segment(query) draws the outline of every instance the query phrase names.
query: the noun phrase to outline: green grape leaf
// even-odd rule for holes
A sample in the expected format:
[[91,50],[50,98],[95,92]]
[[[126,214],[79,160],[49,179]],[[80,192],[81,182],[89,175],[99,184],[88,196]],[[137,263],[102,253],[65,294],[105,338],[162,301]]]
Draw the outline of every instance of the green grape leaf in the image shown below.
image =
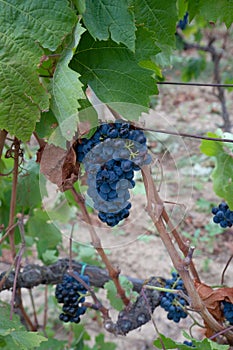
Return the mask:
[[27,225],[28,229],[27,231],[30,235],[34,237],[36,242],[39,258],[43,260],[43,255],[47,249],[56,250],[57,252],[57,245],[61,242],[62,236],[61,238],[61,233],[54,224],[49,221],[50,219],[46,213],[38,209],[34,209],[34,215],[29,218]]
[[61,42],[66,34],[70,32],[76,20],[75,14],[68,6],[68,2],[61,0],[53,0],[44,2],[42,7],[40,1],[36,0],[27,0],[23,1],[10,0],[6,1],[0,1],[0,70],[1,74],[0,85],[0,128],[5,129],[13,135],[24,141],[28,141],[35,127],[36,121],[39,120],[41,111],[47,110],[49,106],[49,95],[40,82],[37,71],[43,52],[40,45],[51,50],[55,50]]
[[72,0],[77,9],[80,14],[83,14],[86,10],[86,0]]
[[[4,1],[0,0],[0,21],[5,28],[9,30],[18,38],[18,35],[25,39],[25,44],[29,36],[35,41],[39,41],[44,48],[48,48],[53,51],[60,45],[65,35],[69,34],[76,21],[76,16],[69,6],[68,0],[52,0],[44,2],[42,7],[41,1],[35,0],[23,0],[25,1],[9,0]],[[29,43],[28,46],[30,48]]]
[[215,22],[219,20],[225,23],[228,29],[231,25],[233,21],[233,2],[228,0],[220,0],[216,1],[208,0],[200,0],[199,4],[200,12],[208,21],[212,21]]
[[157,93],[156,85],[154,80],[151,76],[151,71],[139,67],[132,52],[126,48],[111,41],[102,42],[96,41],[86,32],[82,37],[76,53],[70,64],[71,68],[82,74],[80,79],[85,86],[88,83],[97,96],[102,102],[110,104],[112,108],[116,110],[126,118],[131,119],[135,119],[149,106],[149,96]]
[[65,341],[50,338],[45,341],[41,342],[39,347],[36,348],[36,350],[64,350],[65,346],[67,342]]
[[[0,82],[0,128],[5,129],[13,135],[24,141],[28,141],[35,127],[36,122],[40,115],[40,111],[46,110],[49,105],[49,97],[45,90],[40,83],[36,72],[39,61],[42,54],[41,50],[32,39],[25,36],[16,38],[13,33],[6,30],[0,37],[0,72],[1,77]],[[3,24],[0,17],[0,27],[2,31]],[[0,15],[2,10],[0,6]],[[30,61],[30,65],[26,64]]]
[[136,36],[136,42],[135,57],[138,62],[151,59],[151,57],[157,55],[161,50],[155,43],[155,37],[154,33],[148,30],[148,29],[144,27],[140,27],[137,29]]
[[10,319],[10,305],[6,304],[7,303],[0,302],[0,346],[8,350],[15,349],[17,345],[17,349],[28,350],[33,349],[39,345],[42,341],[46,341],[47,339],[35,332],[28,332],[21,323],[18,315],[14,314],[12,319]]
[[84,94],[82,90],[82,85],[79,79],[79,74],[69,68],[68,65],[72,58],[81,36],[85,29],[78,23],[71,38],[67,48],[64,50],[60,59],[58,62],[49,90],[51,94],[51,108],[58,121],[62,136],[67,140],[71,141],[77,129],[78,115],[78,109],[80,106],[78,99],[85,98]]
[[155,34],[156,44],[160,47],[168,46],[175,47],[175,40],[176,24],[178,19],[176,5],[176,1],[164,0],[134,0],[133,5],[136,21],[136,23],[144,26]]
[[111,39],[117,43],[121,43],[133,51],[135,50],[135,34],[136,28],[133,15],[128,8],[127,0],[110,0],[104,0],[98,1],[86,0],[86,10],[83,16],[84,23],[90,33],[94,39],[105,40]]
[[[202,142],[200,148],[201,152],[207,155],[208,156],[216,156],[221,152],[223,151],[223,145],[221,142],[205,140],[202,140]],[[217,138],[219,137],[219,136],[215,133],[208,132],[207,135],[208,137]],[[221,137],[220,135],[220,139]]]
[[187,0],[177,0],[178,15],[179,19],[182,19],[184,16],[186,12],[188,7],[188,3]]
[[41,113],[41,117],[39,122],[36,123],[36,128],[35,130],[37,134],[40,138],[47,138],[53,133],[55,128],[58,126],[56,118],[51,110],[48,111],[43,113]]
[[107,291],[107,298],[109,299],[111,306],[115,309],[119,311],[122,310],[124,305],[123,302],[117,294],[117,291],[115,285],[113,281],[109,281],[104,284],[104,289],[108,290]]
[[15,342],[15,347],[16,345],[19,349],[26,350],[35,349],[35,347],[39,346],[41,342],[43,342],[47,340],[45,337],[36,332],[18,331],[13,331],[11,334],[11,336],[14,342]]
[[194,78],[195,79],[196,79],[200,76],[201,72],[205,69],[206,65],[206,60],[202,57],[192,57],[190,58],[189,58],[185,66],[182,70],[182,81],[187,82]]
[[[167,350],[171,349],[175,349],[179,348],[181,350],[189,350],[192,348],[191,347],[182,343],[178,342],[177,342],[166,336],[160,333],[160,337],[155,340],[153,344],[159,349],[164,349],[164,345]],[[189,337],[189,341],[192,341],[193,345],[194,345],[195,349],[200,350],[204,350],[202,349],[209,350],[225,350],[229,349],[229,345],[221,345],[207,338],[204,339],[200,341],[190,338]],[[162,340],[162,344],[160,340],[160,338]]]
[[24,210],[28,210],[32,209],[37,206],[41,205],[41,190],[39,184],[39,165],[33,160],[34,161],[29,161],[25,164],[23,169],[19,176],[18,180],[17,195],[17,206]]
[[[214,141],[203,140],[200,148],[201,152],[209,156],[213,156],[215,159],[215,167],[213,171],[211,176],[213,180],[213,188],[216,194],[227,202],[231,210],[233,209],[233,160],[231,152],[227,146],[227,143],[224,147],[222,143]],[[206,134],[210,137],[221,137],[221,134],[219,132],[215,134],[211,133]],[[233,138],[232,133],[231,136],[228,132],[228,138]]]
[[105,350],[115,350],[117,346],[115,343],[109,342],[105,342],[105,337],[103,333],[98,334],[95,338],[96,346],[96,350],[98,349]]
[[18,315],[14,314],[12,320],[10,318],[10,305],[6,304],[7,303],[0,302],[0,328],[1,332],[7,331],[8,333],[8,330],[20,330],[24,329],[24,328],[21,323]]
[[43,253],[42,254],[42,259],[46,266],[47,265],[52,264],[56,262],[58,259],[57,255],[57,251],[55,250],[48,249]]
[[126,296],[133,302],[135,302],[137,297],[138,297],[138,293],[134,291],[133,290],[133,283],[130,281],[129,281],[127,277],[121,276],[120,277],[120,283],[122,287],[125,291]]

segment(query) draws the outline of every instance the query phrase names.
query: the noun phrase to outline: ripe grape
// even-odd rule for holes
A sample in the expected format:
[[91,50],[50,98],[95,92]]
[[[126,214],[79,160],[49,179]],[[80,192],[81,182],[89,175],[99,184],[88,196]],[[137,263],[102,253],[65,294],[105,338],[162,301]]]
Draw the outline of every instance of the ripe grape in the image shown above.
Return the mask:
[[87,174],[87,179],[88,189],[87,193],[94,203],[94,208],[99,211],[98,218],[110,226],[115,226],[122,220],[129,216],[129,210],[131,205],[128,201],[130,198],[129,190],[135,186],[134,178],[134,171],[138,171],[142,165],[151,163],[151,157],[148,153],[146,143],[146,137],[142,131],[136,129],[127,122],[119,120],[114,123],[104,124],[100,125],[90,139],[85,138],[78,140],[75,149],[77,160],[83,163]]
[[[64,322],[69,322],[80,323],[80,316],[86,312],[86,307],[82,305],[85,300],[85,295],[87,291],[85,287],[73,277],[64,273],[62,283],[56,284],[55,296],[58,302],[59,303],[63,303],[62,312],[59,317],[60,320]],[[73,273],[78,276],[89,286],[89,277],[87,276],[80,275],[76,272]]]
[[[189,304],[188,303],[185,299],[178,295],[170,292],[164,292],[162,297],[161,299],[160,306],[168,312],[167,317],[170,320],[172,320],[177,323],[179,322],[181,318],[186,318],[187,314],[185,310],[185,306]],[[172,272],[172,279],[167,279],[166,282],[165,288],[169,289],[178,290],[183,290],[185,294],[185,291],[184,284],[182,280],[176,272]]]
[[212,214],[214,215],[213,220],[214,223],[219,224],[222,228],[231,227],[233,223],[233,211],[230,210],[229,207],[226,202],[221,202],[218,207],[213,207],[212,210]]

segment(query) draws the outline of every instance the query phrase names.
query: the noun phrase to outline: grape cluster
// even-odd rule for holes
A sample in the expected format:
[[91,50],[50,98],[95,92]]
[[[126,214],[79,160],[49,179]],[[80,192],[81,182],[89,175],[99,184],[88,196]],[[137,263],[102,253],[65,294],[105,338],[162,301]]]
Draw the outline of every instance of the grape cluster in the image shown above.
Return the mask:
[[224,202],[221,202],[218,207],[216,207],[212,208],[212,214],[214,215],[213,220],[213,222],[219,224],[222,228],[231,227],[233,223],[233,211],[230,210],[228,205]]
[[143,131],[134,128],[130,123],[119,120],[114,123],[102,124],[98,127],[90,139],[83,138],[78,140],[75,149],[78,161],[83,163],[87,174],[87,181],[88,189],[87,193],[94,203],[94,208],[99,211],[98,217],[109,226],[115,226],[122,220],[129,216],[129,210],[131,207],[129,190],[135,186],[134,178],[134,171],[138,171],[142,165],[148,164],[152,161],[148,152],[146,144],[146,138]]
[[[82,305],[85,300],[85,295],[87,291],[85,287],[73,277],[64,273],[62,283],[57,284],[55,292],[55,296],[58,302],[59,303],[63,303],[62,312],[59,317],[60,320],[64,322],[70,322],[79,323],[81,315],[85,314],[86,311],[86,307]],[[78,276],[89,286],[89,277],[87,276],[80,275],[76,272],[73,273]]]
[[[188,305],[187,301],[183,298],[176,294],[174,294],[170,292],[164,292],[160,303],[160,306],[168,312],[167,317],[170,320],[172,320],[177,323],[179,322],[181,318],[186,318],[187,314],[184,310],[185,306]],[[185,292],[184,284],[183,281],[176,272],[172,272],[172,279],[170,279],[166,280],[166,284],[164,288],[176,290],[182,290]]]
[[225,301],[223,301],[223,310],[224,316],[226,319],[230,324],[231,325],[233,325],[233,304],[229,302]]

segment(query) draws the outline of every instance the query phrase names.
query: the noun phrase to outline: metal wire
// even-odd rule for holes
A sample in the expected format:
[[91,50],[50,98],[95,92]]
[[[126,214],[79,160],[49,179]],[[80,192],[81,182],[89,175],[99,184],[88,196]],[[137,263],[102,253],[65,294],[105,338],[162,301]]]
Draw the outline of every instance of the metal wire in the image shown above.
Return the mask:
[[182,82],[172,82],[164,81],[162,82],[157,82],[157,84],[162,85],[179,85],[192,86],[196,86],[213,87],[233,87],[233,84],[226,84],[210,83],[192,83],[186,82],[188,83]]

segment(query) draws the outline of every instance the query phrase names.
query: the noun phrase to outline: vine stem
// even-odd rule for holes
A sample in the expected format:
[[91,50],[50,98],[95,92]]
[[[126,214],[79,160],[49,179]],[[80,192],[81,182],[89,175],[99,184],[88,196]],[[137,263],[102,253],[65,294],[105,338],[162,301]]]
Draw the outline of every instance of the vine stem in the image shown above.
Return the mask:
[[120,271],[119,269],[115,269],[111,264],[102,246],[101,241],[96,232],[93,226],[89,215],[86,208],[84,200],[81,195],[77,192],[73,186],[71,188],[71,192],[73,195],[76,201],[80,207],[84,220],[87,222],[91,237],[93,247],[95,248],[97,252],[100,256],[107,269],[109,273],[110,278],[112,279],[116,287],[119,296],[122,300],[124,304],[126,306],[130,304],[130,300],[126,295],[124,290],[121,285],[119,281],[119,277]]
[[14,233],[15,229],[14,222],[15,217],[16,201],[17,189],[18,173],[19,159],[20,141],[15,137],[12,147],[14,147],[14,165],[13,172],[12,189],[10,205],[10,209],[9,222],[8,227],[12,227],[9,231],[9,241],[10,243],[12,260],[14,260],[16,253],[14,238]]
[[0,130],[0,160],[1,158],[5,142],[7,135],[7,131],[5,130]]
[[[223,331],[224,327],[216,321],[214,317],[210,313],[205,306],[195,288],[194,283],[191,277],[189,272],[189,268],[179,254],[175,247],[169,234],[166,229],[162,216],[161,206],[163,203],[155,187],[151,174],[149,166],[143,166],[141,169],[147,197],[147,209],[148,213],[152,220],[163,242],[175,268],[178,272],[183,281],[188,294],[190,298],[192,308],[196,311],[199,312],[205,322],[210,328],[216,332]],[[229,331],[225,333],[225,334],[231,344],[233,341],[233,333]],[[155,203],[154,198],[158,198],[158,204],[159,210],[156,211],[154,207]],[[154,214],[155,213],[161,212],[160,216]]]

